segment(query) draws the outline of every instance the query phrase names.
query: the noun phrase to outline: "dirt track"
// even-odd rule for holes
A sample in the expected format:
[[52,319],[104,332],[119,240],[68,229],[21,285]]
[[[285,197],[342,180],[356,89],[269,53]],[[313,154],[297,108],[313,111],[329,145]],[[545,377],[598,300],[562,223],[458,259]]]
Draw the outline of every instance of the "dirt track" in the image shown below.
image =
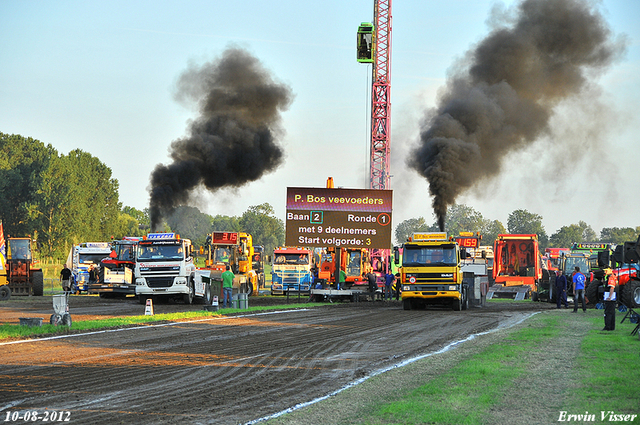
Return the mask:
[[[129,423],[148,424],[165,423],[226,424],[245,423],[286,409],[296,404],[324,396],[371,372],[437,349],[472,334],[513,323],[539,309],[552,308],[546,303],[491,303],[488,307],[459,312],[438,308],[404,312],[398,303],[365,302],[352,304],[325,305],[313,309],[209,319],[162,326],[141,326],[137,328],[37,341],[0,345],[2,385],[0,410],[25,412],[50,410],[69,411],[71,423]],[[70,301],[74,321],[81,316],[143,314],[145,308],[132,300],[102,300],[96,297],[79,297]],[[50,297],[39,306],[20,300],[0,305],[0,322],[16,312],[33,317],[40,312],[51,314]],[[201,308],[179,304],[154,305],[156,313]],[[251,298],[250,306],[267,301]]]

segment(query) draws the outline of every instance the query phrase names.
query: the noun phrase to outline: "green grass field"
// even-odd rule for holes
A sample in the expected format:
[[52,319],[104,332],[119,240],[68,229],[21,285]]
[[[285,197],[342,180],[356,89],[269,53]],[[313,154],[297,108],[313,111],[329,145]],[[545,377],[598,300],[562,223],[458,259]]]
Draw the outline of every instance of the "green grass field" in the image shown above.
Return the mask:
[[[636,325],[628,320],[621,324],[623,313],[617,313],[616,330],[612,332],[601,331],[603,325],[602,310],[590,310],[574,314],[566,310],[546,310],[514,327],[463,345],[439,356],[451,356],[448,361],[438,360],[436,356],[418,361],[414,365],[376,376],[353,388],[308,408],[299,410],[266,422],[269,423],[404,424],[494,424],[505,423],[526,425],[556,422],[571,415],[594,415],[595,420],[580,423],[608,422],[609,412],[615,412],[622,423],[640,423],[640,339],[629,334]],[[222,312],[195,312],[128,317],[95,321],[74,322],[71,328],[75,331],[166,321],[173,321],[233,313],[287,308],[282,306],[251,307],[247,310],[226,309]],[[0,325],[0,339],[69,333],[68,328],[47,325],[37,328],[13,325]],[[313,416],[326,411],[341,413],[332,415],[331,421]],[[443,362],[446,366],[433,373],[433,362]],[[294,304],[291,308],[310,308],[318,304]],[[344,409],[337,405],[337,399],[353,408]],[[363,392],[370,395],[362,398]]]
[[[619,322],[625,314],[618,313],[615,332],[603,332],[603,310],[588,310],[586,314],[574,314],[566,310],[549,310],[535,315],[519,325],[468,341],[447,352],[423,359],[399,369],[392,369],[320,402],[267,421],[267,424],[448,424],[494,424],[527,425],[569,422],[578,423],[610,423],[610,412],[615,412],[617,423],[640,423],[640,339],[630,335],[636,324]],[[585,415],[590,421],[578,420],[578,415]]]

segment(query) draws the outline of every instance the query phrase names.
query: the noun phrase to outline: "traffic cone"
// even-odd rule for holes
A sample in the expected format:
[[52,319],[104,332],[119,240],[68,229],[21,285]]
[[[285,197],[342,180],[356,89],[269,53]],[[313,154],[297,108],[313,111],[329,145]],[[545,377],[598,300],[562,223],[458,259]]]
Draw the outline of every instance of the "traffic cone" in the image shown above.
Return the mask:
[[145,315],[154,315],[152,299],[148,299],[146,300]]

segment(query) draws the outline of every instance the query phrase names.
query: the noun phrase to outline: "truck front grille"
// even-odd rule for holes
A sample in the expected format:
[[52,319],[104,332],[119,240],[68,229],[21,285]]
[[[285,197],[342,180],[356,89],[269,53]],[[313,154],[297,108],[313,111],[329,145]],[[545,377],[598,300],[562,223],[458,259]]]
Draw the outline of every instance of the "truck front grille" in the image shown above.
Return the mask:
[[174,281],[173,277],[147,277],[146,280],[148,286],[153,288],[166,287],[170,287],[173,285],[173,281]]

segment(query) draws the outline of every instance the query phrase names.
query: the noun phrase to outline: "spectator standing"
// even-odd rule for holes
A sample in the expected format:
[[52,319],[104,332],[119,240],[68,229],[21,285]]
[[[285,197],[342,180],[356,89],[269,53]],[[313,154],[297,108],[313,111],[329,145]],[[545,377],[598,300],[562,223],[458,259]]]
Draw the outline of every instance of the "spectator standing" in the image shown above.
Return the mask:
[[223,294],[223,308],[227,308],[227,302],[229,302],[229,306],[231,306],[232,292],[233,284],[233,280],[235,276],[231,271],[229,266],[227,263],[226,267],[226,271],[222,273],[221,278],[222,278]]
[[60,275],[61,285],[64,292],[70,292],[71,288],[71,277],[72,273],[71,271],[67,266],[67,264],[65,264],[63,269],[61,270]]
[[555,289],[556,287],[556,299],[557,307],[559,310],[563,304],[565,308],[568,308],[567,293],[567,280],[565,275],[561,271],[557,271],[556,274]]
[[573,313],[577,312],[578,308],[578,301],[581,300],[583,312],[586,312],[586,304],[584,294],[585,285],[586,281],[586,277],[580,271],[580,269],[577,265],[575,268],[575,273],[573,276],[573,284],[574,306]]
[[393,284],[396,280],[395,275],[392,274],[390,270],[389,270],[385,276],[385,299],[391,301],[392,299],[392,294],[393,296],[392,290]]
[[98,269],[95,264],[93,264],[90,266],[89,275],[89,284],[93,284],[97,283],[98,279]]
[[608,277],[607,280],[607,287],[604,296],[605,311],[604,314],[604,325],[603,331],[611,331],[615,330],[615,313],[617,301],[616,300],[616,288],[618,284],[618,280],[617,277],[609,267],[605,272]]

